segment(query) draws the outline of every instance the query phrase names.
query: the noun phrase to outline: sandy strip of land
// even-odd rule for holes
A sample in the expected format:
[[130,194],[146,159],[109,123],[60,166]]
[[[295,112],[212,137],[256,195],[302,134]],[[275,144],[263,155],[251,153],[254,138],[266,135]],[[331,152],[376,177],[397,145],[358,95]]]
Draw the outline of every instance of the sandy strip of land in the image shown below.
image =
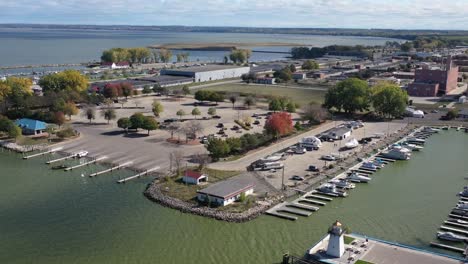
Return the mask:
[[297,43],[277,42],[263,42],[241,43],[231,43],[225,42],[227,43],[172,43],[156,45],[151,45],[150,48],[156,48],[160,49],[162,48],[174,50],[229,50],[238,48],[242,47],[263,46],[305,46]]

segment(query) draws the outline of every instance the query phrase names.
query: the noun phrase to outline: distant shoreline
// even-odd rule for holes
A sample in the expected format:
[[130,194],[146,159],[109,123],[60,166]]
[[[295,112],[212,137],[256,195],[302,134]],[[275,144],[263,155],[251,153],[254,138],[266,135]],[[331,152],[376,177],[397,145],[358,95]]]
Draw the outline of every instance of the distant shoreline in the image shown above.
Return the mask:
[[251,43],[173,43],[157,45],[152,45],[148,47],[151,48],[159,49],[180,50],[205,51],[230,51],[234,49],[238,49],[244,47],[259,47],[264,46],[273,47],[290,46],[288,47],[295,46],[304,46],[303,44],[282,42],[255,42]]

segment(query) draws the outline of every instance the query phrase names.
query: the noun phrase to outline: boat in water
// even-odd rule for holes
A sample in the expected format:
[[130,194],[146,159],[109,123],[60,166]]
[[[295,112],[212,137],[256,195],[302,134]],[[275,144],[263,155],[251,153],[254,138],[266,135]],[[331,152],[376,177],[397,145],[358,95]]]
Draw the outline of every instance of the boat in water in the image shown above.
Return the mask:
[[415,137],[410,137],[405,140],[409,143],[421,144],[425,144],[426,141],[423,139]]
[[385,152],[382,152],[381,155],[385,158],[393,159],[398,160],[409,160],[411,155],[409,150],[405,148],[399,149],[398,149],[392,148],[394,149],[390,149]]
[[345,179],[333,179],[329,181],[329,183],[334,184],[337,188],[346,189],[353,189],[355,188],[355,184],[354,184],[349,181]]
[[425,127],[422,129],[422,132],[439,133],[440,129],[431,127]]
[[351,149],[355,148],[359,146],[359,142],[354,138],[350,140],[345,144],[345,148],[350,149]]
[[322,193],[327,194],[334,195],[338,196],[345,197],[347,196],[347,192],[343,191],[341,191],[337,190],[337,188],[335,184],[332,184],[328,183],[319,187],[317,190]]
[[76,155],[77,158],[81,158],[85,157],[90,153],[87,151],[84,150],[77,152]]
[[437,232],[437,236],[439,239],[458,242],[466,241],[468,238],[460,235],[455,234],[451,232]]
[[58,170],[67,168],[67,166],[62,164],[62,165],[53,166],[52,169],[54,170]]
[[385,167],[385,163],[382,159],[378,158],[376,158],[372,161],[371,161],[376,167],[381,168]]
[[361,168],[371,170],[376,170],[380,168],[373,163],[371,162],[363,162],[361,166]]
[[460,191],[458,195],[464,197],[468,197],[468,187],[466,186],[465,186],[463,191],[461,193]]
[[424,148],[424,147],[417,145],[406,142],[404,142],[400,145],[403,147],[411,150],[412,151],[419,151]]
[[371,179],[371,178],[360,174],[356,172],[352,172],[347,176],[347,180],[352,181],[350,182],[363,183],[368,183]]

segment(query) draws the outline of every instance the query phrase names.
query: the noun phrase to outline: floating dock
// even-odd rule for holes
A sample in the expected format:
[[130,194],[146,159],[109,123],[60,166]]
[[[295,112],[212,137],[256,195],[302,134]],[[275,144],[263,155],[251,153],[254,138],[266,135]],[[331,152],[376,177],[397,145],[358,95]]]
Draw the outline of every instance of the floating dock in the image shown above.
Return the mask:
[[444,223],[448,225],[452,225],[457,227],[468,228],[468,225],[466,225],[454,222],[448,221],[444,221]]
[[296,203],[290,203],[285,206],[290,207],[292,207],[301,209],[311,211],[318,211],[319,209],[318,207],[307,205]]
[[326,204],[326,203],[310,199],[305,198],[302,198],[298,199],[298,202],[303,202],[307,203],[314,204],[322,206],[325,206]]
[[64,148],[62,147],[56,147],[58,148],[54,148],[47,151],[34,154],[28,156],[24,156],[23,159],[27,159],[40,156],[52,153],[58,151],[62,150]]
[[132,164],[132,162],[130,161],[125,163],[124,163],[114,167],[98,172],[94,173],[89,175],[89,177],[93,177],[110,172],[112,172],[112,171],[120,169],[128,165]]
[[107,158],[106,156],[102,156],[104,157],[100,157],[90,161],[86,162],[82,164],[77,165],[63,169],[66,171],[70,171],[74,169],[82,167],[88,165],[93,164],[101,160],[103,160]]
[[61,161],[77,157],[77,154],[74,154],[64,157],[52,160],[46,162],[46,164],[50,164]]
[[468,220],[468,217],[454,214],[449,214],[449,218],[450,217],[463,220]]
[[466,235],[468,235],[468,231],[464,230],[462,230],[458,229],[445,226],[440,226],[440,229],[444,230],[458,233]]
[[149,174],[149,173],[154,171],[160,169],[159,165],[158,167],[155,167],[151,169],[149,169],[145,171],[130,177],[125,178],[117,181],[117,183],[124,183],[128,181],[132,180],[145,175]]
[[326,201],[330,201],[334,200],[332,198],[320,196],[312,194],[308,194],[310,195],[305,195],[306,198],[310,198],[308,197],[314,198],[320,200]]
[[447,245],[433,242],[430,243],[431,246],[440,248],[457,252],[464,254],[465,254],[465,249],[457,247]]

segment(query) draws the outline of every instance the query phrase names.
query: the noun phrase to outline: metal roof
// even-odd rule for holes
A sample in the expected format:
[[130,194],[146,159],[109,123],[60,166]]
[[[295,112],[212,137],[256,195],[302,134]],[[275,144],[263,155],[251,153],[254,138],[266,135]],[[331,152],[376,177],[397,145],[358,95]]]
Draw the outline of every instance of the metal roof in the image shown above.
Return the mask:
[[15,121],[15,124],[19,126],[21,128],[23,128],[31,130],[45,130],[47,125],[46,123],[38,120],[29,119],[27,118],[22,118],[24,119],[19,119]]
[[250,179],[235,177],[212,185],[202,190],[198,191],[198,193],[219,197],[224,199],[228,199],[237,195],[254,187],[255,185]]

